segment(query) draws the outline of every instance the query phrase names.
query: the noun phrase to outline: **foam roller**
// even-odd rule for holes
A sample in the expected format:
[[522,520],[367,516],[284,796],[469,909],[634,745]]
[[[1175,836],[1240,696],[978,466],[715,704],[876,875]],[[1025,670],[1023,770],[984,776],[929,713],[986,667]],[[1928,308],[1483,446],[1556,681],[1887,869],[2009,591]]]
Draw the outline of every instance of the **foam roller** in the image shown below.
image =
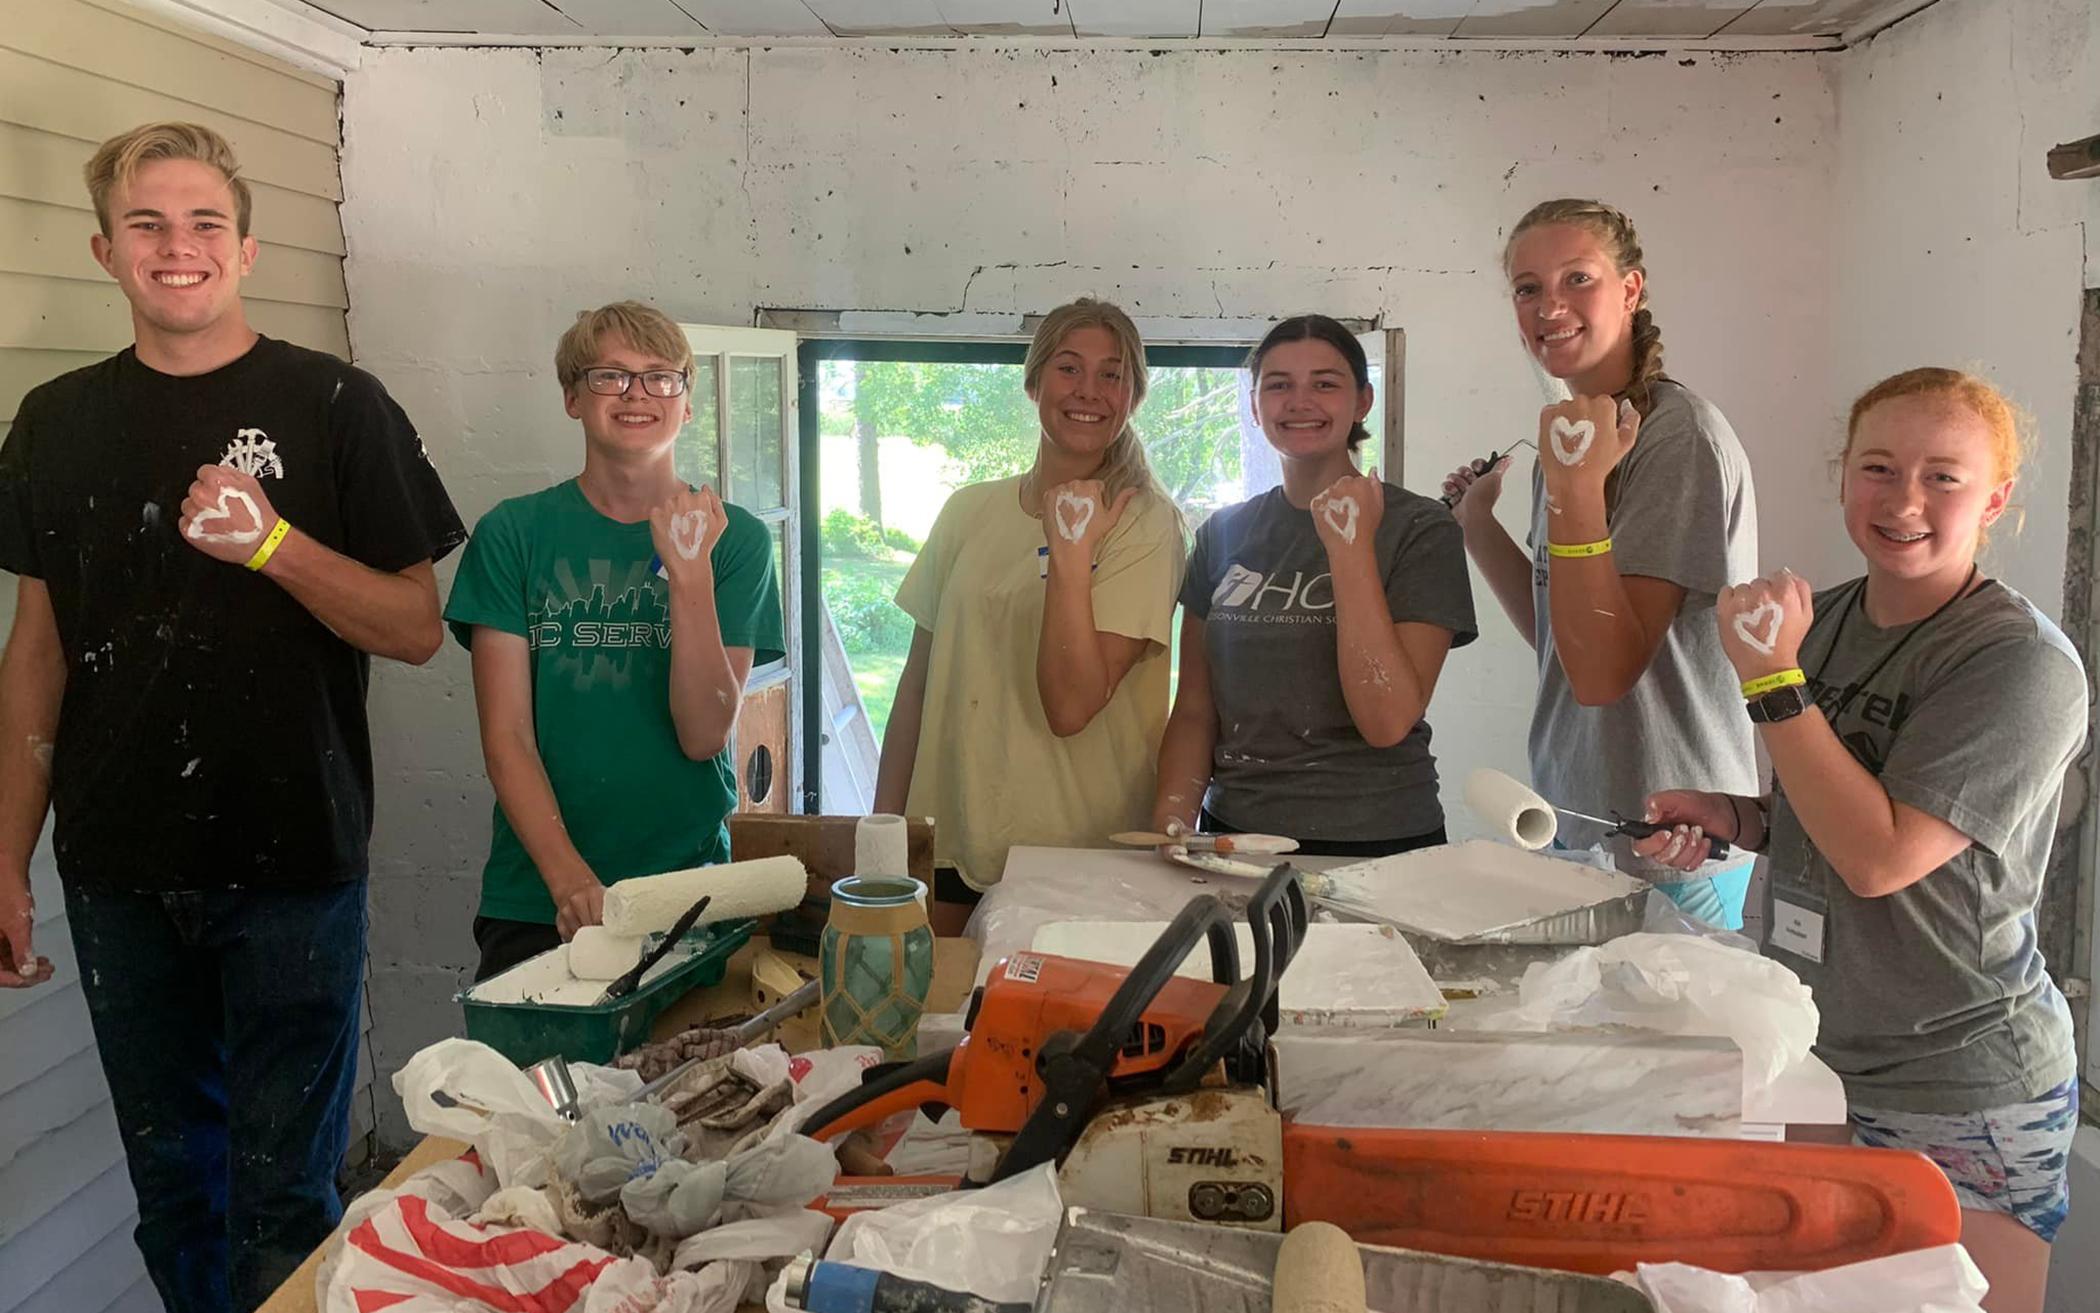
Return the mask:
[[773,914],[799,905],[807,890],[807,872],[801,861],[789,855],[692,869],[621,881],[607,889],[602,908],[603,927],[616,936],[637,937],[668,931],[703,894],[712,900],[697,922],[701,924]]
[[611,981],[633,968],[640,959],[645,941],[642,937],[616,935],[601,925],[580,927],[569,944],[568,963],[570,974],[580,980]]
[[1302,1223],[1288,1232],[1279,1249],[1274,1273],[1272,1303],[1273,1313],[1367,1313],[1366,1285],[1360,1252],[1347,1233],[1332,1224],[1315,1221]]

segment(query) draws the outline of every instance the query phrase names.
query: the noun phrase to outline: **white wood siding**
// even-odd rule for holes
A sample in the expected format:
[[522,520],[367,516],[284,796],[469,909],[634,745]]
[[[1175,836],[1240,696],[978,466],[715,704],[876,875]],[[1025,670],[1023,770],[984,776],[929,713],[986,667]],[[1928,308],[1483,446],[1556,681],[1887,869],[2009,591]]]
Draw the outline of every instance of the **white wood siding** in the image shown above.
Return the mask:
[[[230,138],[256,197],[253,230],[263,250],[245,289],[249,319],[261,332],[348,357],[340,198],[338,84],[229,42],[108,0],[0,0],[0,439],[4,439],[24,393],[45,380],[118,351],[132,340],[128,306],[88,252],[95,223],[80,172],[98,142],[145,121],[173,119],[203,122]],[[0,991],[0,1313],[151,1313],[162,1308],[131,1237],[137,1211],[88,1017],[48,843],[33,862],[37,949],[58,968],[53,981],[29,991]],[[372,1126],[369,1054],[361,1058],[352,1150]],[[13,581],[0,575],[0,631],[12,620]]]

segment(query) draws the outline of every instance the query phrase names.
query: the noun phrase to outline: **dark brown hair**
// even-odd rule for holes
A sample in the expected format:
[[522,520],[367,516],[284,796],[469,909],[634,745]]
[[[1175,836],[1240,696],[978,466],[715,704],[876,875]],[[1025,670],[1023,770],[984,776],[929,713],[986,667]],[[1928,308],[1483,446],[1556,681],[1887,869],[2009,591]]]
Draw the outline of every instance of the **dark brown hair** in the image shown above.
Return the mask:
[[[1287,319],[1275,325],[1252,351],[1245,364],[1258,391],[1262,359],[1272,349],[1283,344],[1302,341],[1320,341],[1332,346],[1347,361],[1359,392],[1371,386],[1368,358],[1360,342],[1343,324],[1327,316],[1316,314],[1304,314]],[[1353,452],[1368,438],[1368,431],[1360,420],[1352,428],[1346,444]]]

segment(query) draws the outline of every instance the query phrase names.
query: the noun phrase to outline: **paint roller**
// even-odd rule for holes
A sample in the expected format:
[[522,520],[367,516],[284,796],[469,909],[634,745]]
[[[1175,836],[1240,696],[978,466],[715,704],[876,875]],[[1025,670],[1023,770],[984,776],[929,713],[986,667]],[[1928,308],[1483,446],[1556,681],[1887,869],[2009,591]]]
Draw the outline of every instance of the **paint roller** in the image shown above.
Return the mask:
[[699,923],[703,924],[768,915],[798,906],[807,891],[807,872],[801,861],[791,855],[684,870],[621,881],[607,888],[602,909],[602,926],[609,935],[634,939],[670,929],[703,895],[711,899]]
[[[1645,838],[1672,827],[1624,817],[1616,812],[1609,819],[1550,804],[1530,788],[1503,772],[1481,767],[1468,774],[1463,791],[1468,804],[1482,820],[1502,836],[1528,850],[1542,848],[1556,837],[1561,813],[1605,827],[1606,834]],[[1724,860],[1731,855],[1730,845],[1716,836],[1706,835],[1709,848],[1707,860]]]
[[1279,1246],[1273,1277],[1272,1309],[1277,1313],[1367,1313],[1367,1292],[1361,1254],[1353,1240],[1340,1228],[1327,1222],[1309,1221],[1292,1228]]

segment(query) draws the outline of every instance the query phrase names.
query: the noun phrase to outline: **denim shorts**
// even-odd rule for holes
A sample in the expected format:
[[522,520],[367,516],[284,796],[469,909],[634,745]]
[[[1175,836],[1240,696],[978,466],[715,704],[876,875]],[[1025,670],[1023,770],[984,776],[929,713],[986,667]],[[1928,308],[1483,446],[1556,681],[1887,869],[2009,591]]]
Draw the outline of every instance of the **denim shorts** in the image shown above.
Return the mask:
[[1951,1181],[1961,1208],[2009,1214],[2045,1241],[2052,1241],[2068,1212],[2067,1159],[2078,1123],[2077,1081],[2076,1077],[2031,1101],[1967,1113],[1933,1114],[1850,1108],[1849,1117],[1855,1142],[1864,1146],[1913,1150],[1929,1156]]

